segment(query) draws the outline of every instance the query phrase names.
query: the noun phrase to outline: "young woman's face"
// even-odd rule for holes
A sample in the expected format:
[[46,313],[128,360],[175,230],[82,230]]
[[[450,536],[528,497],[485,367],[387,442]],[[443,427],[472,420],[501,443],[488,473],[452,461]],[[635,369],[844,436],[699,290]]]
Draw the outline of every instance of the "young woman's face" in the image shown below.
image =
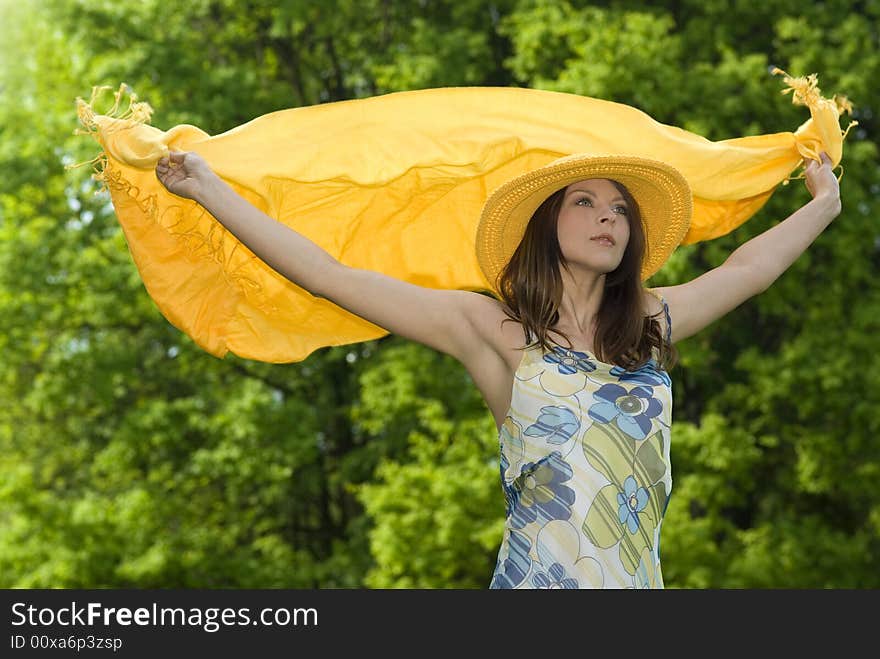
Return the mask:
[[[609,179],[585,179],[566,186],[557,224],[557,236],[563,255],[572,264],[579,264],[602,273],[613,271],[621,262],[630,234],[628,207],[616,186]],[[609,233],[614,243],[608,247],[603,241],[592,239],[597,234]]]

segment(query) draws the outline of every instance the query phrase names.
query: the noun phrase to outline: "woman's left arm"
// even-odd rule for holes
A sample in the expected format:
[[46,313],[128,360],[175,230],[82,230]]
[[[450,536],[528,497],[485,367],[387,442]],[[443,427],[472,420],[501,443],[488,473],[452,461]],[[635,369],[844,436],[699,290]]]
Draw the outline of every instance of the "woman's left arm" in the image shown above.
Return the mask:
[[671,319],[673,343],[697,333],[750,298],[763,292],[794,262],[841,211],[841,206],[838,182],[832,171],[830,160],[823,151],[821,164],[811,160],[805,170],[806,185],[813,199],[777,225],[748,241],[738,248],[719,266],[686,283],[653,289],[666,299]]
[[816,238],[841,212],[841,205],[839,184],[832,170],[830,158],[822,151],[820,163],[810,159],[805,166],[805,183],[813,199],[780,223],[748,241],[731,253],[725,263],[746,267],[759,280],[762,291],[768,288],[807,248]]

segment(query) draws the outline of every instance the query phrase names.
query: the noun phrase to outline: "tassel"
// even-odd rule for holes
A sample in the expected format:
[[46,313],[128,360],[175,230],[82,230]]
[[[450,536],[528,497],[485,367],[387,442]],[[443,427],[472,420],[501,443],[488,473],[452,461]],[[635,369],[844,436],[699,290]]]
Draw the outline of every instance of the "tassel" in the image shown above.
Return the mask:
[[[814,73],[804,77],[793,77],[783,70],[771,65],[770,70],[771,75],[784,74],[784,81],[788,87],[782,90],[782,94],[792,93],[792,103],[796,105],[806,105],[812,110],[817,109],[818,104],[823,100],[834,104],[839,117],[844,113],[852,115],[853,107],[849,99],[844,95],[836,95],[831,99],[824,99],[818,86],[817,74]],[[781,184],[787,186],[790,180],[796,180],[805,179],[805,164],[804,169],[798,176],[788,176]],[[844,140],[852,127],[858,125],[859,121],[851,120],[845,131],[841,131],[841,139]],[[837,178],[838,182],[843,178],[843,168],[842,163],[838,163],[840,174]]]
[[792,103],[796,105],[807,105],[809,108],[815,106],[821,98],[819,89],[817,83],[817,74],[813,73],[805,77],[794,78],[784,71],[774,66],[770,71],[772,75],[784,74],[784,81],[789,87],[779,92],[782,94],[793,92],[792,99]]
[[845,95],[834,95],[833,100],[837,106],[839,115],[845,112],[851,115],[852,113],[852,104]]
[[[97,97],[102,91],[113,88],[108,86],[96,86],[92,88],[92,96],[88,103],[78,96],[76,100],[78,118],[85,130],[78,129],[73,132],[77,135],[91,135],[102,147],[101,152],[91,160],[65,166],[66,170],[94,163],[92,178],[103,183],[95,194],[105,191],[127,196],[137,205],[144,217],[172,235],[182,243],[193,258],[209,260],[220,265],[220,271],[231,288],[245,297],[256,308],[269,315],[279,312],[277,305],[263,294],[263,285],[255,278],[249,277],[248,272],[254,272],[251,268],[241,271],[243,266],[254,260],[259,261],[258,256],[236,253],[237,243],[227,252],[224,248],[224,241],[229,240],[230,232],[204,210],[197,216],[182,220],[186,215],[182,206],[176,203],[164,206],[160,214],[159,203],[155,192],[141,190],[125,179],[119,169],[112,167],[101,138],[143,124],[149,124],[153,111],[149,103],[137,102],[137,96],[126,83],[122,83],[115,93],[115,105],[106,113],[96,113],[94,109]],[[120,113],[120,102],[124,93],[129,93],[129,103],[125,111]],[[185,202],[188,206],[198,205],[194,201]],[[206,222],[202,221],[205,216],[210,219]]]
[[[114,106],[107,112],[102,115],[123,120],[127,120],[137,123],[144,123],[149,124],[153,111],[152,107],[147,102],[136,102],[138,97],[136,93],[127,84],[123,82],[114,94],[115,100]],[[80,96],[76,100],[80,121],[92,132],[96,131],[98,127],[93,109],[97,97],[100,92],[112,88],[108,86],[93,86],[91,100],[87,104]],[[117,116],[120,100],[124,92],[128,92],[130,95],[128,108],[122,114]],[[75,134],[84,134],[80,131]]]
[[[80,123],[87,130],[76,129],[73,134],[78,135],[90,135],[100,144],[99,134],[101,129],[107,134],[126,127],[125,122],[140,124],[149,124],[154,109],[147,102],[137,102],[137,95],[130,86],[123,82],[114,93],[115,103],[109,111],[100,115],[94,111],[96,100],[101,91],[113,89],[109,86],[93,86],[91,98],[88,103],[80,97],[76,97],[77,113]],[[106,152],[102,148],[101,152],[91,160],[76,163],[65,166],[65,170],[77,168],[84,165],[98,163],[93,168],[92,179],[101,182],[102,186],[97,190],[95,195],[107,189],[107,159]],[[122,95],[129,92],[129,104],[125,111],[117,116]],[[116,127],[111,126],[111,122],[103,122],[98,119],[99,116],[118,120]]]

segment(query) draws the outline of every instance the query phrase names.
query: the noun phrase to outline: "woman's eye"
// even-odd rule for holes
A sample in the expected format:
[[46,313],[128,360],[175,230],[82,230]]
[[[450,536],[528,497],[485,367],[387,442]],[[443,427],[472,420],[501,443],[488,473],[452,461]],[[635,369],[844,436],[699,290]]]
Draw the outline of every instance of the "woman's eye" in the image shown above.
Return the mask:
[[[623,215],[628,215],[628,210],[627,212],[626,206],[614,206],[614,212]],[[581,197],[576,203],[580,203],[583,201],[587,202],[591,207],[594,203],[586,197]]]

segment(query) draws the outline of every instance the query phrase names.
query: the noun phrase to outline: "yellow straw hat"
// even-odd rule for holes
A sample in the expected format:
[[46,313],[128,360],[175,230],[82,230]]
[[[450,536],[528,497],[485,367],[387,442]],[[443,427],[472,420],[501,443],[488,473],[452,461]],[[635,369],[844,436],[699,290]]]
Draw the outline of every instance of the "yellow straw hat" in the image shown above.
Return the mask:
[[692,194],[688,182],[678,170],[663,162],[640,157],[619,155],[601,156],[579,153],[562,157],[531,171],[521,174],[498,187],[484,203],[476,235],[476,252],[479,266],[494,290],[497,284],[496,279],[515,251],[535,210],[553,193],[576,181],[593,178],[613,179],[625,185],[639,206],[646,240],[646,250],[641,270],[642,282],[657,272],[688,233],[693,208]]

